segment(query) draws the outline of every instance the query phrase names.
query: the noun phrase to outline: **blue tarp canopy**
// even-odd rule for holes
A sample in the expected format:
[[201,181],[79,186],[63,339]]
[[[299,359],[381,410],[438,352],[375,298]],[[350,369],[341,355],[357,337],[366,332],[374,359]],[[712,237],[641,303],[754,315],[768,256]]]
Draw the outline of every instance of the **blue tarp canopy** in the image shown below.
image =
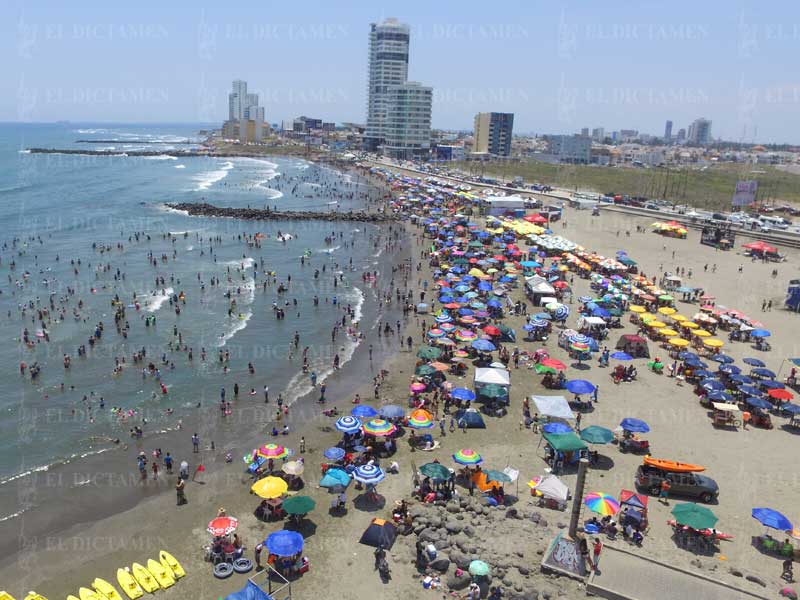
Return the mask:
[[251,581],[248,581],[244,588],[227,596],[224,600],[273,600],[273,597],[266,592]]

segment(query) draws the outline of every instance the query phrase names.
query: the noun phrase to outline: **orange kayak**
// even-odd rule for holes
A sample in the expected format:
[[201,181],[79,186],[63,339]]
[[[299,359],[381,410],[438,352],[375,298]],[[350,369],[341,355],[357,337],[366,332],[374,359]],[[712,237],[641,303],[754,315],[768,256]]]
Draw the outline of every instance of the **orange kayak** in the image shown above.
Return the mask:
[[700,472],[705,470],[705,467],[697,465],[672,461],[662,459],[658,459],[648,456],[643,458],[645,466],[646,465],[654,467],[667,471],[674,472]]

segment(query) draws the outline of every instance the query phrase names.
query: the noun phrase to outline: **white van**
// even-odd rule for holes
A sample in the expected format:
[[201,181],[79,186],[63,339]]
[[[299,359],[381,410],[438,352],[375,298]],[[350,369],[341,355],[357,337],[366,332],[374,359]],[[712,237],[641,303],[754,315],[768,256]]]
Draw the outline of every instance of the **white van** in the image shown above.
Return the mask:
[[788,225],[783,218],[779,217],[767,216],[761,215],[759,219],[761,226],[762,231],[766,230],[775,229],[788,229]]

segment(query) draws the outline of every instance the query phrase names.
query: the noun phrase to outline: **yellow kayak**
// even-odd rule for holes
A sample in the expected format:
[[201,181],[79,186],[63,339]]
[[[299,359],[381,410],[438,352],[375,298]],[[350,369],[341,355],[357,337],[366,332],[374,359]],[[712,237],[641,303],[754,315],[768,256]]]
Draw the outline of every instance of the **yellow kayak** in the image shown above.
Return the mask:
[[175,584],[175,580],[170,569],[165,568],[160,562],[158,562],[151,558],[148,560],[147,567],[148,569],[153,575],[161,587],[165,589]]
[[13,596],[11,596],[8,592],[2,591],[0,591],[0,600],[15,600]]
[[142,564],[136,562],[132,564],[132,572],[133,576],[145,592],[153,593],[159,589],[159,584],[153,576]]
[[101,599],[114,600],[122,600],[122,597],[112,584],[101,578],[95,578],[92,584],[92,586],[97,592]]
[[123,592],[132,600],[136,600],[141,597],[144,593],[143,589],[128,570],[121,568],[117,569],[117,580]]
[[95,591],[85,587],[80,587],[79,592],[80,600],[102,600],[102,597]]
[[167,551],[161,550],[159,556],[160,561],[163,566],[171,571],[176,579],[182,578],[185,574],[185,571],[179,562],[169,553]]
[[34,591],[31,591],[26,595],[24,600],[47,600],[47,598],[46,598],[40,594],[39,594]]
[[78,598],[71,594],[67,596],[66,600],[79,600]]

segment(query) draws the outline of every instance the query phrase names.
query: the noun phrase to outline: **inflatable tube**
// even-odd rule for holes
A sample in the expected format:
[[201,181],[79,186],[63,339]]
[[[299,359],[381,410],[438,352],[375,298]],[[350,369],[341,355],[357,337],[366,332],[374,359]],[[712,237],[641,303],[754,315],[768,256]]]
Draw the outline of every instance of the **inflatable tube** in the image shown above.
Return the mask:
[[233,563],[233,570],[237,573],[241,574],[249,572],[253,569],[253,563],[250,559],[246,558],[238,558]]
[[215,564],[213,572],[214,576],[219,579],[224,579],[229,577],[233,574],[234,570],[231,564],[223,562],[216,565]]

